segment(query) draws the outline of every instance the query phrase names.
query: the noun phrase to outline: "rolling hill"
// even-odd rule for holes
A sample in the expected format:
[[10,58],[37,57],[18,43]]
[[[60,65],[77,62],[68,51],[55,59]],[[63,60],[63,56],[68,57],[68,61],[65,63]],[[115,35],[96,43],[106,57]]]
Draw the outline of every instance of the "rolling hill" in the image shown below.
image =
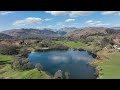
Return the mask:
[[11,36],[17,38],[29,38],[42,37],[57,37],[58,35],[58,33],[54,32],[55,31],[44,29],[46,30],[32,29],[15,29],[11,30],[7,30],[2,32],[3,33]]
[[33,28],[27,29],[22,28],[24,29],[17,29],[7,30],[0,33],[2,33],[4,34],[0,36],[3,37],[7,37],[12,38],[10,37],[17,38],[37,38],[35,37],[40,38],[44,38],[49,37],[47,38],[52,37],[59,37],[63,36],[62,37],[66,36],[72,38],[79,38],[77,39],[81,38],[85,38],[89,36],[100,35],[100,36],[115,35],[113,36],[118,35],[120,35],[120,29],[109,28],[103,27],[87,27],[79,29],[75,28],[70,28],[64,27],[66,28],[62,28],[58,30],[46,29],[41,29],[43,30],[37,29],[31,29]]
[[87,27],[85,28],[81,28],[83,29],[76,30],[68,34],[68,37],[75,38],[85,38],[89,36],[99,35],[103,36],[108,35],[116,35],[120,34],[120,29],[116,29],[118,30],[112,28],[98,27]]
[[0,39],[10,39],[14,37],[1,33],[0,34]]

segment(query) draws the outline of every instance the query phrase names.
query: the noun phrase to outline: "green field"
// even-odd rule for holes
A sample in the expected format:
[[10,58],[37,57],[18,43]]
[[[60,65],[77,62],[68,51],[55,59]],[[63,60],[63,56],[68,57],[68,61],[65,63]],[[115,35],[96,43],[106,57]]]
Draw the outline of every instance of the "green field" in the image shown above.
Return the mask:
[[13,56],[1,55],[0,56],[0,78],[11,79],[50,79],[51,77],[43,71],[41,71],[41,72],[36,69],[29,70],[23,71],[14,70],[11,68],[10,61],[14,59],[14,57]]
[[87,47],[87,44],[84,44],[80,42],[76,41],[77,42],[72,41],[68,41],[64,40],[65,41],[53,41],[58,44],[62,44],[71,48],[83,48]]
[[120,53],[114,53],[109,55],[108,54],[109,60],[109,61],[102,63],[98,63],[98,64],[102,69],[102,71],[100,71],[104,74],[100,76],[100,79],[120,79]]

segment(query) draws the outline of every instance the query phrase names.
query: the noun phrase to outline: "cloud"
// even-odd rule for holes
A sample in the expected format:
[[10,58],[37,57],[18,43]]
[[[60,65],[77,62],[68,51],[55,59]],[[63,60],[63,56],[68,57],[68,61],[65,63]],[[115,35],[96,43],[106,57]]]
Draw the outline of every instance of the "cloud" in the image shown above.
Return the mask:
[[74,22],[76,20],[74,19],[66,19],[65,22]]
[[0,15],[5,15],[15,13],[12,11],[0,11]]
[[120,15],[120,11],[104,11],[100,14],[105,15],[112,15],[110,14]]
[[102,23],[101,21],[97,21],[89,20],[85,22],[88,26],[98,26],[96,27],[101,26],[108,26],[110,24],[106,23]]
[[62,63],[60,62],[68,63],[69,62],[69,58],[63,55],[64,56],[58,56],[54,55],[50,57],[49,57],[52,61],[54,63]]
[[45,12],[55,16],[62,16],[67,15],[71,17],[85,16],[89,15],[94,12],[92,11],[47,11]]
[[35,28],[38,29],[45,29],[46,28],[51,29],[55,29],[55,26],[53,25],[44,25],[46,26],[43,25]]
[[29,17],[23,20],[19,20],[13,23],[13,25],[19,26],[24,25],[31,24],[35,24],[45,21],[49,21],[53,19],[47,18],[45,19],[33,17]]
[[48,18],[44,19],[44,21],[51,21],[53,19],[51,18]]
[[81,16],[85,16],[89,15],[93,13],[93,11],[71,11],[69,14],[70,17],[76,17]]
[[66,15],[70,12],[68,11],[46,11],[46,13],[50,13],[52,15],[57,16],[61,16]]
[[112,26],[114,27],[120,27],[120,24],[116,24],[114,25]]
[[55,25],[62,27],[64,27],[65,26],[63,22],[59,22]]
[[88,24],[92,24],[90,25],[94,24],[92,25],[96,24],[100,24],[101,22],[102,21],[97,21],[89,20],[85,22]]

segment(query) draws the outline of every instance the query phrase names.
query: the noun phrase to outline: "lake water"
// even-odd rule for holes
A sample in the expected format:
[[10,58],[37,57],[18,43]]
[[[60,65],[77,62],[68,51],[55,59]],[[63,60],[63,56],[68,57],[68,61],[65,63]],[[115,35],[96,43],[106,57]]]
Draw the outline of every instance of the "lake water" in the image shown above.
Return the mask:
[[34,65],[37,63],[39,63],[43,66],[43,70],[48,72],[53,75],[54,75],[56,71],[61,70],[62,70],[62,73],[64,78],[68,78],[69,76],[69,79],[93,79],[95,78],[94,73],[95,73],[94,68],[88,65],[87,63],[95,59],[93,57],[89,52],[85,51],[73,50],[52,50],[50,51],[46,51],[38,52],[30,53],[28,57],[31,63]]

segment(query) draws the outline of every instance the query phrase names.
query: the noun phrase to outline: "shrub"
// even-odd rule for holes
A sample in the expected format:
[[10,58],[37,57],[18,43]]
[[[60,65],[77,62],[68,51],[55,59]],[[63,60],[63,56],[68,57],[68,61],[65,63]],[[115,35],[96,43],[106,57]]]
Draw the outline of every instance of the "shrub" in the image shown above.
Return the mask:
[[108,45],[107,46],[108,49],[112,49],[112,45],[110,44]]
[[106,37],[102,39],[101,44],[102,49],[103,48],[108,45],[110,44],[113,45],[114,43],[112,39],[110,38],[106,38]]
[[30,63],[28,59],[24,58],[19,58],[15,59],[11,64],[11,66],[13,69],[22,70],[26,70],[34,68],[33,67],[31,63]]
[[62,76],[62,72],[63,71],[59,70],[55,73],[54,78],[55,79],[62,79],[63,77]]
[[35,66],[35,69],[36,67],[38,71],[41,71],[43,68],[41,64],[39,63],[38,62]]
[[0,45],[0,54],[7,55],[13,55],[18,54],[19,51],[18,50],[19,48],[17,46],[13,45],[1,44]]
[[19,53],[22,57],[26,57],[27,59],[28,54],[28,50],[25,48],[21,48],[19,52]]

